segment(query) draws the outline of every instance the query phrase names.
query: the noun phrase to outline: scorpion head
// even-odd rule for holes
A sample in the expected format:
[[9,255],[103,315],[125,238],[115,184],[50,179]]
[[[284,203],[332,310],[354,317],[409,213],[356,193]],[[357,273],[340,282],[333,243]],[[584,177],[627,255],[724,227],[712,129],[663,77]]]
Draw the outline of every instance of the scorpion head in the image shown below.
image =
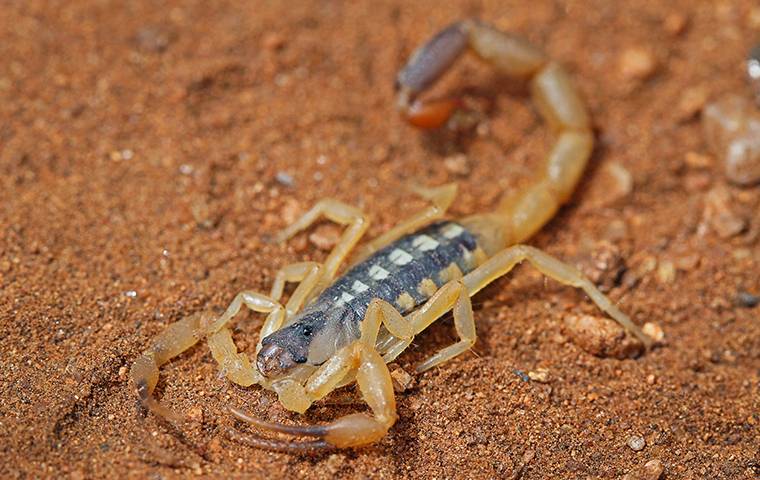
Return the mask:
[[347,310],[338,309],[330,311],[313,311],[301,313],[292,323],[269,335],[262,340],[262,347],[258,354],[256,362],[259,372],[266,378],[273,379],[287,376],[297,367],[304,364],[318,366],[334,355],[337,350],[354,339],[358,337],[358,332],[354,333],[353,322],[345,317],[354,313]]

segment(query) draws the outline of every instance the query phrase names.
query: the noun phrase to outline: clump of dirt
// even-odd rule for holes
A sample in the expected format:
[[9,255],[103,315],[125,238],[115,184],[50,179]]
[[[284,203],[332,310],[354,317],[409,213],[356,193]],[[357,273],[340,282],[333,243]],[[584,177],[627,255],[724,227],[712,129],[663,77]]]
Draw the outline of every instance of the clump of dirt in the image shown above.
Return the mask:
[[[631,2],[422,2],[102,2],[80,0],[68,2],[10,2],[0,12],[0,374],[0,477],[167,478],[193,475],[325,478],[756,478],[760,473],[760,314],[754,298],[760,294],[760,188],[729,183],[706,143],[699,118],[704,105],[728,93],[751,97],[741,65],[760,32],[760,9],[750,0]],[[362,450],[298,456],[254,450],[230,439],[229,404],[280,420],[317,423],[365,406],[337,394],[302,416],[287,413],[269,392],[235,387],[220,377],[204,344],[163,367],[158,396],[191,419],[179,430],[142,411],[126,378],[130,363],[167,324],[206,308],[222,308],[244,287],[266,292],[278,267],[298,260],[323,258],[336,233],[328,228],[302,235],[284,247],[269,242],[274,233],[323,196],[333,196],[372,213],[371,235],[378,234],[424,204],[402,187],[412,182],[430,186],[458,180],[462,193],[452,212],[458,216],[491,207],[502,191],[520,185],[540,163],[550,138],[524,94],[469,57],[437,89],[459,91],[484,114],[472,134],[419,133],[394,115],[394,73],[417,45],[441,27],[464,16],[476,16],[528,38],[566,66],[590,108],[599,143],[576,197],[531,243],[559,257],[594,268],[602,247],[616,253],[614,268],[600,268],[597,282],[640,326],[649,321],[664,332],[665,343],[636,360],[592,356],[561,332],[566,315],[599,314],[581,294],[545,280],[525,267],[475,296],[479,340],[472,352],[415,378],[397,393],[400,420],[380,443]],[[433,326],[398,362],[403,372],[455,338],[450,321]],[[742,228],[716,233],[713,190],[732,200],[720,203],[742,219]],[[251,352],[262,319],[242,315],[234,334],[241,349]]]

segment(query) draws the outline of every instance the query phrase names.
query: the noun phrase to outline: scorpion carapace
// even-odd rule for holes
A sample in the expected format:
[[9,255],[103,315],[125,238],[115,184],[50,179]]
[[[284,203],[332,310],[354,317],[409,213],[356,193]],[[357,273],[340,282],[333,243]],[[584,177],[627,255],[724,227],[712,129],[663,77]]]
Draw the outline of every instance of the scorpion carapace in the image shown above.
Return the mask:
[[[442,220],[456,193],[455,185],[416,189],[432,205],[362,247],[353,265],[338,279],[336,273],[369,226],[364,213],[334,199],[322,200],[278,236],[284,241],[324,217],[347,227],[325,263],[305,262],[288,265],[277,272],[269,295],[248,291],[240,292],[222,315],[196,314],[168,326],[132,367],[131,375],[143,404],[157,414],[173,420],[180,418],[153,398],[159,366],[206,337],[215,360],[228,379],[244,387],[256,383],[277,393],[284,408],[301,413],[336,388],[356,382],[373,415],[354,413],[322,426],[291,426],[257,419],[235,408],[230,409],[237,418],[269,431],[316,439],[301,442],[235,433],[237,439],[259,447],[289,451],[335,447],[355,447],[380,440],[396,421],[395,397],[387,365],[407,348],[414,337],[451,310],[460,340],[436,353],[416,367],[421,372],[470,349],[477,339],[470,297],[525,259],[548,277],[583,290],[595,304],[649,347],[652,341],[596,287],[572,267],[535,248],[519,244],[541,228],[571,196],[592,151],[593,137],[587,112],[563,68],[525,41],[477,21],[467,20],[450,25],[420,48],[397,76],[398,109],[413,124],[424,127],[442,126],[460,105],[457,100],[418,101],[418,95],[437,80],[468,49],[503,75],[527,79],[538,110],[556,133],[557,140],[537,178],[525,188],[507,195],[494,211],[453,221]],[[254,311],[267,314],[256,349],[255,366],[234,344],[229,323],[243,305]],[[286,281],[299,283],[284,306],[280,301]]]

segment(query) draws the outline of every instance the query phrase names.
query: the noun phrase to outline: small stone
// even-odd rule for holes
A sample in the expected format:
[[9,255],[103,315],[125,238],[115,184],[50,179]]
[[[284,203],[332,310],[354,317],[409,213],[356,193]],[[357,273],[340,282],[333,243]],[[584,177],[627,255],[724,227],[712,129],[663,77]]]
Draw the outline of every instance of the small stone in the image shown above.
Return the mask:
[[709,91],[705,85],[700,85],[692,87],[686,88],[681,94],[678,105],[678,117],[682,120],[688,120],[696,116],[704,108],[709,96]]
[[753,308],[760,304],[760,296],[754,295],[744,290],[740,290],[737,294],[736,300],[736,304],[741,307],[746,308]]
[[444,158],[444,164],[445,168],[450,172],[457,175],[464,176],[468,175],[471,171],[471,169],[467,155],[461,154],[457,154]]
[[691,254],[685,254],[678,257],[674,260],[675,267],[679,270],[684,271],[689,271],[694,269],[700,265],[701,259],[700,255],[697,253],[693,253]]
[[125,380],[127,375],[128,369],[126,366],[121,366],[118,371],[118,375],[121,380]]
[[688,17],[682,13],[678,12],[674,12],[669,14],[664,18],[663,23],[663,27],[666,32],[671,35],[675,36],[679,35],[684,32],[688,23]]
[[628,473],[622,477],[622,480],[658,480],[661,478],[664,471],[664,467],[661,461],[657,459],[649,461],[642,467],[636,469]]
[[747,221],[734,210],[734,203],[730,192],[724,185],[718,185],[710,190],[706,195],[703,216],[704,220],[721,238],[726,239],[739,234],[747,227]]
[[279,50],[283,48],[285,44],[285,40],[283,36],[278,33],[274,32],[269,32],[264,35],[262,41],[262,45],[264,49],[272,51]]
[[287,225],[293,224],[298,217],[300,209],[300,205],[298,201],[292,198],[288,198],[282,208],[281,213],[281,218],[283,222]]
[[608,207],[625,198],[633,191],[633,178],[631,172],[618,162],[611,161],[604,164],[600,170],[600,177],[598,182],[596,182],[597,187],[592,190],[591,194],[590,203],[597,207]]
[[656,381],[656,376],[653,374],[651,374],[647,376],[646,381],[648,385],[654,385]]
[[535,382],[542,383],[548,383],[550,378],[548,369],[543,368],[539,368],[534,371],[529,371],[527,374],[530,379]]
[[696,169],[704,169],[712,167],[714,163],[714,159],[708,155],[691,151],[686,153],[685,158],[685,162],[688,167]]
[[633,450],[638,452],[644,449],[646,445],[646,442],[644,438],[637,435],[629,437],[627,442],[628,446]]
[[665,336],[664,332],[662,328],[659,324],[651,322],[646,322],[642,327],[643,333],[650,337],[657,343],[663,343]]
[[201,407],[199,406],[195,406],[189,410],[187,415],[190,420],[194,422],[202,422],[203,418],[203,411]]
[[732,182],[740,185],[747,186],[760,182],[760,112],[749,99],[731,94],[705,106],[703,111],[702,122],[708,144],[720,159],[727,178]]
[[663,261],[659,263],[657,271],[657,278],[660,283],[665,284],[669,284],[675,282],[676,272],[673,262],[669,261]]
[[325,463],[326,470],[332,475],[336,475],[344,464],[344,456],[339,454],[331,454],[327,459]]
[[413,387],[415,382],[415,378],[408,373],[401,367],[397,367],[391,372],[391,376],[394,390],[397,393],[401,393]]
[[295,182],[293,176],[286,172],[281,171],[276,173],[275,179],[277,182],[285,186],[290,187],[294,186]]
[[604,358],[616,358],[621,359],[638,357],[643,351],[643,346],[639,340],[626,332],[624,328],[614,321],[608,318],[589,315],[567,315],[563,321],[568,334],[576,345],[592,355]]
[[625,258],[620,249],[616,244],[606,241],[601,241],[594,245],[593,249],[587,257],[580,258],[578,267],[584,275],[602,291],[607,292],[616,286],[620,284],[623,275],[627,269],[625,262]]
[[319,249],[325,251],[330,251],[337,244],[340,239],[340,232],[336,226],[331,224],[324,225],[321,225],[315,229],[315,231],[309,235],[309,241]]
[[157,26],[146,26],[137,31],[135,38],[135,42],[138,48],[146,52],[155,53],[160,53],[166,50],[172,39],[170,33],[164,28]]
[[657,68],[657,62],[653,53],[647,48],[640,46],[634,46],[628,48],[621,53],[618,65],[619,70],[622,77],[628,80],[644,80],[652,76],[655,72]]

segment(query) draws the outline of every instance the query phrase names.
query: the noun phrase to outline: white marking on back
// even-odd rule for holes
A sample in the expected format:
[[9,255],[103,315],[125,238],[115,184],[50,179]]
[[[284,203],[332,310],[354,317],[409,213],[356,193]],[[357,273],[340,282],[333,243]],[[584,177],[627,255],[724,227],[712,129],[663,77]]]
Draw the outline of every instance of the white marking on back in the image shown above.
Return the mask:
[[352,286],[352,289],[354,292],[361,293],[366,291],[370,288],[365,284],[363,283],[358,280],[355,280]]
[[383,268],[377,265],[373,265],[369,270],[369,274],[372,279],[377,280],[384,280],[389,276],[389,272]]
[[433,250],[439,246],[439,242],[427,235],[421,234],[423,235],[419,235],[413,239],[412,244],[414,247],[423,252]]
[[350,294],[346,292],[342,292],[341,296],[336,303],[339,305],[343,305],[343,304],[351,302],[355,297]]
[[462,234],[464,230],[461,226],[454,224],[446,224],[441,230],[442,235],[447,238],[452,239]]
[[389,256],[389,260],[395,264],[401,266],[405,265],[411,262],[413,258],[410,254],[403,250],[397,248],[391,252]]

